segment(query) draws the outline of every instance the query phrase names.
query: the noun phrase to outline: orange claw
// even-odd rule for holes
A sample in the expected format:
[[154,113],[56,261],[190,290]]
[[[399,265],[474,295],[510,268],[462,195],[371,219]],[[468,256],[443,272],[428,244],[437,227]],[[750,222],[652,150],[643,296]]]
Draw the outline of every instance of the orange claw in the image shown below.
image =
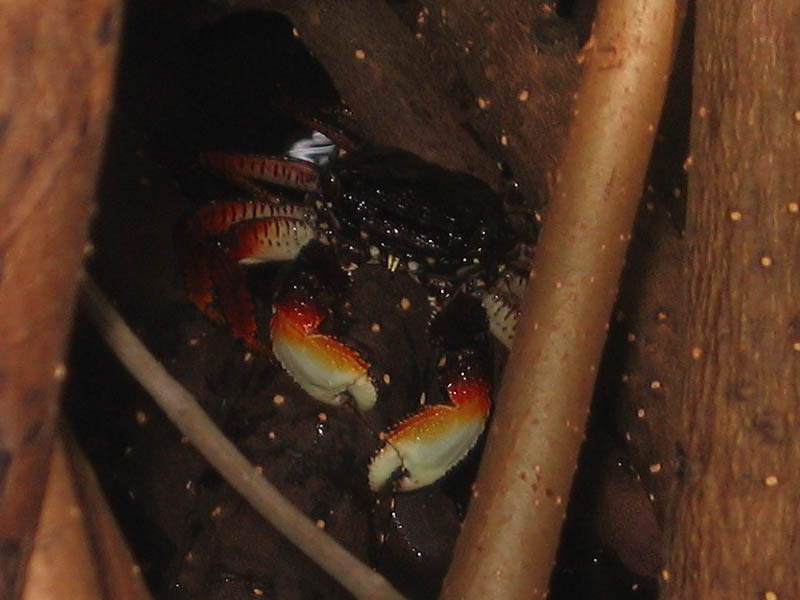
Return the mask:
[[461,379],[448,383],[447,390],[452,405],[429,405],[401,422],[388,433],[385,444],[372,460],[369,466],[369,486],[376,491],[383,487],[401,467],[405,473],[394,485],[398,491],[409,491],[431,484],[440,478],[467,455],[474,445],[482,432],[491,407],[490,386],[484,379],[470,375],[463,375]]
[[361,410],[368,410],[376,403],[377,391],[369,376],[369,365],[359,354],[335,338],[318,332],[323,316],[313,303],[293,298],[276,303],[270,327],[274,353],[284,368],[306,392],[320,401],[336,405],[342,404],[344,393],[349,393]]

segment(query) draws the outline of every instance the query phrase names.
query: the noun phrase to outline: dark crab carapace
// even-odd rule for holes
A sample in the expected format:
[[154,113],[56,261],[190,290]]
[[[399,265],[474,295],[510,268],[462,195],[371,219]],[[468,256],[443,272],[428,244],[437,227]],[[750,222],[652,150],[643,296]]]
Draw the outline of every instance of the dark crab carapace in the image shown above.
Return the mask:
[[[239,264],[294,260],[313,247],[324,247],[345,278],[362,264],[377,263],[392,271],[405,271],[427,290],[433,320],[458,293],[487,297],[487,285],[498,278],[500,263],[514,251],[515,243],[499,197],[483,183],[467,175],[447,171],[399,149],[365,149],[350,153],[323,170],[308,162],[283,158],[209,153],[201,159],[208,168],[252,191],[254,199],[206,205],[188,220],[179,240],[190,299],[211,318],[227,324],[249,348],[266,353],[272,352],[300,386],[314,398],[330,404],[340,404],[349,396],[361,410],[369,410],[379,398],[369,359],[320,326],[331,315],[329,296],[346,292],[346,285],[332,292],[325,277],[311,271],[301,260],[278,287],[269,328],[271,348],[260,338],[252,297]],[[447,370],[450,375],[444,383],[449,404],[425,405],[385,433],[383,445],[369,465],[369,485],[377,490],[391,480],[397,489],[411,490],[434,482],[462,459],[476,443],[490,410],[489,380],[464,358],[462,368]],[[292,201],[289,193],[277,193],[264,186],[275,185],[303,192],[300,200]],[[510,316],[512,308],[494,310],[502,318]]]

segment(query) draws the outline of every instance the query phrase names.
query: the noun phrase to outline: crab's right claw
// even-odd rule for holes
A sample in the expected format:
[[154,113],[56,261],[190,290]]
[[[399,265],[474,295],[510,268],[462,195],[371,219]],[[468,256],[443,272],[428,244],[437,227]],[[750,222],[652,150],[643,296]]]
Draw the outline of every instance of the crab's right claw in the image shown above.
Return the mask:
[[400,471],[401,476],[393,482],[396,490],[409,491],[434,483],[465,457],[473,447],[482,433],[491,408],[490,387],[486,380],[473,374],[460,373],[457,380],[447,383],[447,391],[452,405],[429,405],[400,423],[387,434],[385,444],[372,460],[369,466],[369,483],[372,490],[378,491]]

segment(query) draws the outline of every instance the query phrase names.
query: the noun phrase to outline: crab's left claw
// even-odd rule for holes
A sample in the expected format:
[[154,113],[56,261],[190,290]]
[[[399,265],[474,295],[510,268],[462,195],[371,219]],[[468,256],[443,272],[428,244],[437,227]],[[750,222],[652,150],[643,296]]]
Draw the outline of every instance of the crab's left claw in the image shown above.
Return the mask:
[[320,332],[318,327],[324,317],[319,308],[308,298],[287,297],[276,303],[270,326],[274,354],[299,385],[314,398],[329,404],[338,405],[342,403],[343,394],[348,393],[362,411],[373,407],[377,399],[376,390],[369,375],[369,364],[354,350],[334,337]]
[[482,432],[491,407],[490,386],[484,378],[471,373],[459,373],[454,380],[447,383],[447,392],[452,405],[428,405],[393,428],[385,438],[385,444],[372,460],[369,466],[369,485],[375,492],[381,488],[400,470],[401,476],[393,482],[396,490],[409,491],[434,483],[465,457],[475,444]]

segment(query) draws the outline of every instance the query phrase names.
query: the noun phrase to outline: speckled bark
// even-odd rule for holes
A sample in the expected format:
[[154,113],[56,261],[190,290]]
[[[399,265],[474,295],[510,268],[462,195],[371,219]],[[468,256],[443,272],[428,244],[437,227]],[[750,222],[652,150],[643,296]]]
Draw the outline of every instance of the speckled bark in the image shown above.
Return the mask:
[[645,484],[660,523],[664,524],[666,509],[674,492],[676,477],[682,467],[682,457],[675,445],[675,432],[678,419],[676,407],[684,375],[682,370],[685,365],[676,359],[683,352],[687,304],[683,291],[686,244],[681,234],[684,224],[687,182],[688,176],[682,165],[688,153],[694,27],[691,18],[684,29],[650,166],[645,192],[628,255],[611,331],[604,357],[607,363],[601,370],[601,387],[598,392],[601,403],[607,403],[613,412],[617,438],[625,443],[631,460]]
[[92,191],[109,104],[119,16],[117,4],[108,0],[54,1],[45,4],[26,1],[0,4],[0,137],[0,341],[0,600],[16,598],[20,591],[22,569],[27,561],[45,482],[57,408],[57,393],[65,372],[61,363],[79,275]]
[[800,438],[796,435],[800,412],[800,288],[800,208],[800,64],[797,59],[800,10],[796,2],[781,0],[773,2],[708,0],[698,3],[694,87],[694,104],[687,236],[691,245],[687,274],[690,317],[683,361],[688,362],[676,445],[685,456],[685,473],[679,486],[662,585],[664,598],[749,598],[784,599],[800,597],[800,581],[796,572],[800,546],[798,535],[800,495]]
[[609,376],[602,380],[599,395],[612,406],[618,439],[624,441],[631,459],[644,483],[660,524],[664,522],[665,508],[674,492],[676,477],[682,466],[680,453],[675,449],[676,407],[683,376],[681,363],[674,358],[682,352],[685,318],[685,298],[675,291],[682,287],[685,258],[685,245],[673,223],[660,207],[649,198],[637,218],[637,227],[628,253],[620,296],[615,307],[614,323],[605,352]]
[[543,190],[547,188],[547,176],[554,168],[566,131],[579,72],[576,56],[578,43],[576,31],[556,15],[552,2],[513,1],[488,3],[482,0],[438,0],[428,3],[430,10],[421,14],[419,26],[421,41],[432,38],[431,48],[440,54],[449,51],[460,75],[474,94],[473,116],[470,121],[484,142],[496,155],[504,156],[524,190]]

